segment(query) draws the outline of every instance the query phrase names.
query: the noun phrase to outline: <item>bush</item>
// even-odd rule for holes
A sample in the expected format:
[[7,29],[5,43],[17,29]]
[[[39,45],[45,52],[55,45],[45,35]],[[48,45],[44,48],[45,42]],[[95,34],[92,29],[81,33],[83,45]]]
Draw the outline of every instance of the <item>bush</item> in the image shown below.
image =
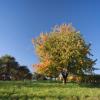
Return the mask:
[[45,76],[41,74],[37,73],[34,73],[33,75],[33,79],[38,80],[47,80]]

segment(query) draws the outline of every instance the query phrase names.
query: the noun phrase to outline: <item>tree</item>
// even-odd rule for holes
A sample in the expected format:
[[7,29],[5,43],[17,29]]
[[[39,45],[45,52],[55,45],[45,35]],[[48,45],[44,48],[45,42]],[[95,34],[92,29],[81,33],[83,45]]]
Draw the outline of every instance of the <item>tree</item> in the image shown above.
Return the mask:
[[27,78],[30,73],[29,68],[28,70],[27,66],[20,66],[18,69],[18,70],[17,74],[21,81],[22,80],[27,79]]
[[0,58],[1,62],[1,68],[0,66],[1,71],[1,75],[4,80],[11,80],[11,76],[12,77],[16,74],[17,70],[16,72],[18,65],[19,67],[18,62],[16,62],[15,58],[8,55],[4,55],[6,56],[3,56]]
[[26,67],[28,66],[20,66],[18,62],[17,62],[15,58],[9,55],[5,55],[5,56],[0,57],[0,80],[17,80],[28,79],[32,79],[32,75],[28,68]]
[[[90,43],[86,43],[84,39],[80,33],[81,32],[76,31],[70,24],[62,24],[64,25],[56,26],[55,26],[53,30],[49,33],[41,33],[39,37],[35,39],[32,40],[33,43],[37,54],[40,60],[40,64],[34,64],[34,65],[39,73],[43,73],[47,75],[50,74],[51,76],[54,75],[54,72],[56,73],[55,75],[58,75],[61,71],[62,73],[65,69],[69,72],[68,73],[80,74],[82,75],[87,72],[90,73],[92,72],[92,67],[95,63],[96,62],[89,57],[93,55],[90,52],[90,48],[91,44]],[[66,79],[65,82],[66,84]],[[67,78],[67,75],[66,76]]]

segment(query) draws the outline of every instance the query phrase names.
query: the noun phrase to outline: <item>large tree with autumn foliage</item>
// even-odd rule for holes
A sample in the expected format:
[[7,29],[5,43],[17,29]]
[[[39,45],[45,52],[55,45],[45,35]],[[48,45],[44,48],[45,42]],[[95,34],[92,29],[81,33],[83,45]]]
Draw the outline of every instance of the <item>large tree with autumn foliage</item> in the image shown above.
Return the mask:
[[79,31],[75,30],[76,29],[71,26],[73,25],[67,24],[63,24],[59,26],[55,26],[51,32],[47,33],[41,33],[39,37],[35,39],[32,40],[34,47],[38,56],[40,60],[40,62],[41,63],[32,65],[36,68],[37,72],[44,74],[48,76],[55,76],[55,77],[64,69],[68,69],[66,70],[70,73],[78,74],[82,74],[81,75],[87,72],[90,73],[92,72],[93,66],[95,63],[96,62],[89,57],[93,54],[90,53],[90,47],[91,45],[85,41],[83,37],[80,33]]

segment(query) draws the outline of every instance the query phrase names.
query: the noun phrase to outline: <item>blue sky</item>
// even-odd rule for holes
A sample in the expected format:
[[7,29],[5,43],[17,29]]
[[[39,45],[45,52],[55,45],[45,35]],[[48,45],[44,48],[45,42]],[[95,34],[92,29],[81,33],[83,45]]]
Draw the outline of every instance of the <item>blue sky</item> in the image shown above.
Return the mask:
[[[72,23],[73,26],[78,30],[80,30],[81,34],[83,34],[84,37],[86,41],[92,43],[91,50],[94,56],[93,57],[94,59],[98,59],[97,63],[95,66],[95,67],[100,68],[100,54],[99,52],[100,48],[99,44],[100,20],[100,4],[99,0],[0,0],[0,56],[7,54],[14,56],[21,65],[27,65],[32,71],[32,64],[37,63],[38,61],[38,59],[35,53],[31,42],[32,38],[39,36],[40,32],[46,32],[50,31],[53,26],[57,24],[68,23]],[[95,72],[100,74],[100,71],[97,71]]]

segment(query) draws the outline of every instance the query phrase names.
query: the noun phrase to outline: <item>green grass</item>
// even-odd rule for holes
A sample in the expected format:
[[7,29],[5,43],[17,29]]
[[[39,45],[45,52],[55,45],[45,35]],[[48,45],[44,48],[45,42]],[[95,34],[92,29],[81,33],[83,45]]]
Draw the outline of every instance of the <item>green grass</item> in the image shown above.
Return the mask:
[[75,83],[68,83],[65,85],[61,83],[45,81],[29,82],[31,81],[22,82],[24,81],[0,81],[0,100],[100,100],[100,85],[83,85],[85,84],[80,85]]

